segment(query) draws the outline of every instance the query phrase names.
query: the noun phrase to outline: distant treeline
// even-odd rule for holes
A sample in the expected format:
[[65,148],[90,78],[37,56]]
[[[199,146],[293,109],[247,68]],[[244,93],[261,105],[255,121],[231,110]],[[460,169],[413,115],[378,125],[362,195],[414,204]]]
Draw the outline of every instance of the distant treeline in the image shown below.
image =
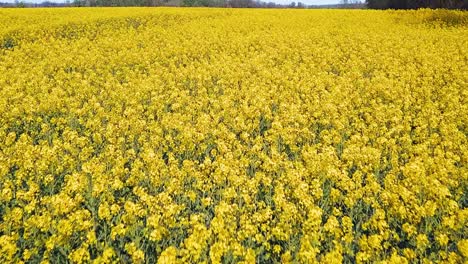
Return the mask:
[[287,5],[283,5],[277,4],[273,2],[266,2],[255,0],[75,0],[72,5],[79,6],[168,6],[211,7],[227,7],[250,8],[306,8],[309,7],[300,2],[293,2]]
[[47,1],[40,3],[34,3],[19,1],[14,2],[16,3],[4,3],[0,2],[0,7],[67,7],[76,6],[74,7],[88,6],[92,7],[95,6],[99,7],[104,6],[171,6],[204,7],[221,7],[244,8],[324,8],[365,8],[366,6],[358,0],[348,0],[344,1],[340,4],[328,5],[307,5],[301,2],[296,2],[294,1],[288,4],[278,4],[271,1],[267,2],[259,0],[67,0],[63,3],[56,3]]
[[468,10],[468,0],[366,0],[365,4],[357,0],[341,0],[341,4],[329,5],[307,5],[301,2],[292,2],[289,4],[277,4],[273,2],[266,2],[259,0],[67,0],[63,3],[58,3],[46,1],[41,3],[32,3],[17,1],[14,3],[4,3],[0,2],[0,7],[56,7],[79,6],[170,6],[207,7],[222,7],[245,8],[359,8],[382,9],[407,9],[430,8],[463,9]]
[[377,9],[408,9],[429,8],[436,8],[459,9],[468,9],[468,0],[366,0],[368,8]]
[[61,3],[45,1],[40,3],[33,3],[27,2],[17,1],[13,3],[1,2],[0,3],[0,7],[14,8],[37,7],[68,7],[72,5],[68,2]]

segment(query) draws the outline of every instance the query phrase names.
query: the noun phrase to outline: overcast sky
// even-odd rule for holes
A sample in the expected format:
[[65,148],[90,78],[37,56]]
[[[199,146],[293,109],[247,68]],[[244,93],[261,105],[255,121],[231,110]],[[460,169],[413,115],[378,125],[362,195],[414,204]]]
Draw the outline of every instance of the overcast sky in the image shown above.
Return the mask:
[[[311,5],[317,5],[334,4],[339,3],[339,0],[262,0],[265,2],[269,2],[271,1],[280,4],[288,4],[292,2],[292,1],[306,3],[304,4]],[[44,0],[24,0],[24,2],[40,3],[41,2],[46,1]],[[47,0],[50,2],[65,2],[65,0]],[[7,2],[12,3],[16,0],[0,0],[0,2]]]
[[[281,4],[290,3],[294,1],[297,3],[297,2],[301,2],[306,4],[309,5],[322,5],[331,4],[335,4],[339,3],[339,0],[301,0],[290,0],[292,1],[286,0],[272,0],[272,2],[278,3]],[[270,1],[266,1],[264,0],[264,2],[270,2]]]

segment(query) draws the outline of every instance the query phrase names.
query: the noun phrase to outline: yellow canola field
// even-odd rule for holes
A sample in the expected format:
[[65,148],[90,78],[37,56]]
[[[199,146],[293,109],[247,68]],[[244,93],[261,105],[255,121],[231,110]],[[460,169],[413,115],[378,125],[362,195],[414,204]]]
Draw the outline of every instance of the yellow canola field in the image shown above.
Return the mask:
[[317,263],[466,263],[468,256],[468,36],[467,12],[456,11],[259,10],[158,8],[72,8],[64,9],[0,9],[0,263],[34,263]]

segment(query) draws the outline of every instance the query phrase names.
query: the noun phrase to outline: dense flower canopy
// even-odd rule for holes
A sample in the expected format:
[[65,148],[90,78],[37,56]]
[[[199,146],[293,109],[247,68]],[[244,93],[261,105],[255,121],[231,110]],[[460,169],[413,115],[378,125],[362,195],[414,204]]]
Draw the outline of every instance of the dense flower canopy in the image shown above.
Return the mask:
[[[179,263],[308,263],[375,262],[388,263],[433,262],[461,263],[468,259],[468,26],[433,18],[443,11],[257,10],[148,8],[60,9],[0,10],[0,263],[12,262]],[[442,16],[464,17],[467,13],[451,11]]]

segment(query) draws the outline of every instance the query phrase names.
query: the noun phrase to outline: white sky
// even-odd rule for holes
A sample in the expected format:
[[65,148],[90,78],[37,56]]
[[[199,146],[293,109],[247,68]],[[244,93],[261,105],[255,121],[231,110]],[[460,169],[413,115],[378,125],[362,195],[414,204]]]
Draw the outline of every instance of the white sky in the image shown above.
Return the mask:
[[[301,2],[308,5],[322,5],[333,4],[337,4],[341,1],[337,0],[290,0],[292,1],[286,0],[271,0],[273,2],[280,4],[288,4],[294,1],[295,2]],[[270,0],[263,0],[265,2],[270,2]]]
[[[262,0],[265,2],[274,2],[280,4],[288,4],[292,2],[292,1],[306,3],[304,4],[311,5],[321,5],[332,4],[336,4],[340,2],[339,0]],[[41,0],[24,0],[24,2],[37,3],[44,2]],[[50,2],[60,3],[61,2],[65,2],[65,0],[47,0]],[[0,0],[0,2],[3,2],[12,3],[16,0]]]
[[[304,4],[311,5],[321,5],[332,4],[336,4],[340,2],[336,0],[297,0],[293,0],[297,3],[298,2],[306,3]],[[279,4],[288,4],[294,1],[292,0],[291,1],[285,0],[273,0],[271,1]],[[269,1],[267,1],[263,0],[266,2],[271,2]]]

